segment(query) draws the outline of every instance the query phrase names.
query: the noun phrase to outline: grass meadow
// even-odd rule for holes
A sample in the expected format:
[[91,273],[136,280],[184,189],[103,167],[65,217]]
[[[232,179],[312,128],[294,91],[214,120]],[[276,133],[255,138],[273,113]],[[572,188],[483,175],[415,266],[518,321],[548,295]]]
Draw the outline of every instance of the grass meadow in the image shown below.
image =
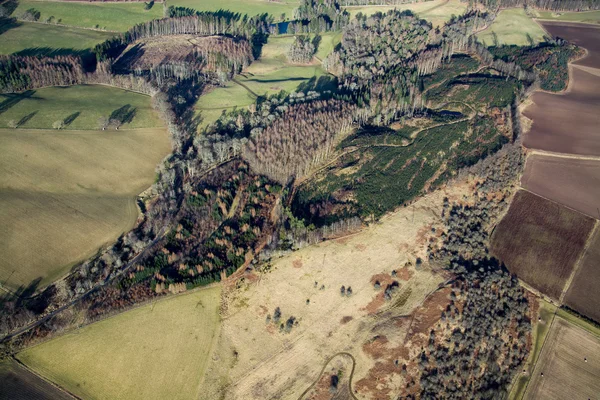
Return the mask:
[[219,323],[220,287],[213,287],[170,297],[154,302],[87,326],[19,353],[17,358],[38,373],[65,388],[80,398],[93,399],[198,399],[205,368],[218,332]]
[[570,22],[578,22],[594,24],[600,24],[600,11],[574,12],[562,12],[540,11],[536,12],[538,18],[545,20],[559,21]]
[[529,45],[531,40],[534,44],[544,41],[545,31],[530,17],[525,12],[522,8],[516,8],[514,9],[507,9],[500,11],[498,15],[490,27],[476,35],[479,41],[489,46],[497,45]]
[[265,13],[271,14],[275,17],[275,21],[279,21],[282,14],[285,13],[285,20],[292,19],[293,10],[299,6],[299,0],[282,0],[278,1],[256,0],[229,0],[225,1],[219,0],[172,0],[168,2],[168,6],[175,6],[188,7],[200,11],[215,11],[223,9],[250,15],[250,16]]
[[90,3],[24,0],[19,0],[19,4],[12,16],[19,17],[28,9],[33,8],[41,13],[40,21],[45,21],[50,17],[54,17],[52,22],[76,27],[95,28],[117,31],[126,31],[135,24],[158,18],[162,18],[163,14],[162,4],[156,2],[150,10],[144,10],[144,2],[128,3],[106,3],[98,2]]
[[145,128],[157,127],[162,125],[160,120],[152,108],[149,97],[120,89],[99,85],[81,85],[68,87],[51,87],[33,90],[18,94],[0,94],[0,128],[10,128],[10,120],[19,124],[19,128],[34,129],[52,129],[55,121],[64,121],[65,129],[80,130],[94,130],[99,129],[99,117],[119,116],[124,113],[128,115],[123,117],[124,122],[131,118],[131,122],[124,123],[120,129]]
[[[44,285],[66,273],[71,265],[94,254],[100,247],[132,228],[138,216],[135,197],[153,183],[156,165],[172,150],[166,130],[151,113],[149,97],[106,87],[86,87],[52,88],[36,90],[37,100],[27,99],[33,104],[18,103],[1,115],[11,112],[18,116],[38,111],[25,126],[36,123],[44,126],[56,118],[63,118],[75,112],[82,112],[66,130],[19,129],[0,129],[0,217],[0,277],[3,283],[11,287],[26,285],[40,277]],[[98,131],[92,130],[96,117],[94,106],[107,114],[127,104],[133,104],[141,110],[133,121],[140,129],[130,129]],[[84,97],[70,96],[83,89]],[[72,130],[74,126],[85,127],[91,130]],[[53,96],[39,95],[52,92]]]
[[379,12],[386,12],[393,9],[404,10],[411,10],[420,17],[430,22],[435,26],[440,26],[451,18],[452,15],[461,15],[466,9],[467,3],[456,0],[435,0],[391,6],[354,6],[346,7],[352,18],[359,13],[370,15]]
[[[270,37],[267,44],[263,47],[260,59],[251,64],[243,74],[237,76],[233,81],[228,81],[224,87],[217,88],[205,95],[201,96],[196,105],[196,110],[200,112],[205,126],[215,121],[224,110],[230,110],[236,107],[246,107],[254,103],[257,96],[266,96],[278,93],[282,90],[289,92],[293,91],[301,84],[311,79],[321,77],[326,72],[320,67],[320,62],[316,59],[310,64],[292,64],[287,61],[286,53],[295,37],[291,36],[274,36]],[[340,35],[331,33],[322,35],[322,40],[316,56],[324,58],[333,48]]]
[[115,35],[111,32],[105,32],[74,28],[41,23],[19,22],[14,26],[0,34],[0,54],[7,54],[18,53],[22,55],[44,55],[62,53],[69,53],[75,51],[83,51],[91,48],[109,38]]

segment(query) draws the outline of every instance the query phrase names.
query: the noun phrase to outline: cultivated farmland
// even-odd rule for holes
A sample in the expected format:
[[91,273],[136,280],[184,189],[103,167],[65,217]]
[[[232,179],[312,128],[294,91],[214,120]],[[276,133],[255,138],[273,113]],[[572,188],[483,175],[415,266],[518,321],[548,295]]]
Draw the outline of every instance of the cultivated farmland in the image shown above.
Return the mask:
[[586,49],[589,51],[588,56],[581,60],[575,62],[574,64],[595,68],[600,68],[600,27],[598,26],[579,24],[575,23],[542,21],[542,26],[554,37],[558,36]]
[[535,21],[528,16],[522,8],[517,8],[513,9],[506,9],[499,12],[496,18],[489,28],[479,33],[477,37],[480,41],[489,46],[508,45],[528,45],[532,43],[536,44],[544,40],[545,32]]
[[507,214],[494,230],[491,242],[491,252],[499,259],[514,273],[521,279],[543,293],[555,299],[559,299],[565,286],[585,245],[594,224],[593,219],[549,201],[524,190],[520,190],[515,196]]
[[579,269],[574,278],[565,297],[565,303],[578,312],[596,321],[600,321],[600,292],[598,289],[600,286],[600,268],[598,267],[600,263],[600,229],[596,228],[594,236],[592,237],[588,248],[581,262]]
[[532,154],[527,158],[526,167],[521,180],[522,187],[545,198],[567,206],[591,217],[600,218],[598,199],[600,198],[600,161],[581,159],[539,154]]
[[71,400],[73,397],[62,391],[35,375],[13,360],[11,359],[0,362],[0,398],[4,399],[21,400]]
[[220,287],[214,287],[172,297],[149,304],[90,325],[19,353],[18,358],[31,368],[80,397],[88,399],[149,399],[189,399],[198,398],[206,364],[212,352],[213,343],[219,328]]
[[17,9],[13,12],[13,17],[19,17],[27,10],[33,8],[40,12],[40,21],[45,21],[52,16],[50,23],[67,25],[76,27],[95,28],[117,31],[125,31],[135,24],[163,17],[163,9],[162,4],[156,2],[150,10],[144,10],[145,2],[124,3],[106,2],[70,2],[20,0]]
[[[134,198],[152,184],[156,165],[171,151],[165,128],[152,128],[129,130],[86,131],[82,130],[33,130],[20,129],[0,129],[0,146],[3,150],[0,160],[0,225],[4,227],[0,232],[0,272],[3,283],[13,287],[28,284],[35,279],[43,277],[43,282],[49,282],[67,271],[70,265],[91,255],[101,246],[112,241],[132,227],[139,215]],[[130,102],[146,109],[143,124],[158,123],[149,112],[149,97],[103,87],[86,92],[90,95],[103,93],[106,97],[104,102],[98,97],[89,97],[87,103],[69,94],[82,88],[67,89],[52,88],[36,91],[54,94],[54,102],[44,102],[43,97],[26,100],[39,103],[40,116],[56,113],[55,117],[63,118],[80,109],[82,114],[73,121],[73,126],[81,116],[82,126],[91,128],[92,120],[87,120],[86,111],[93,115],[92,104],[98,104],[97,109],[111,111]],[[18,103],[8,111],[15,112]],[[58,93],[64,93],[62,103]],[[54,111],[46,113],[45,106]]]
[[596,398],[600,390],[600,338],[580,327],[576,326],[557,316],[554,321],[553,325],[525,395],[525,399],[587,399]]
[[6,54],[17,53],[21,55],[48,55],[68,53],[74,51],[83,51],[93,47],[97,44],[115,35],[114,33],[97,31],[37,23],[18,22],[0,35],[0,54]]
[[9,128],[13,120],[19,128],[32,129],[52,129],[55,122],[63,121],[64,129],[75,130],[100,130],[99,121],[101,117],[118,119],[122,124],[119,129],[150,128],[161,126],[161,121],[153,110],[149,97],[120,89],[98,85],[78,85],[80,86],[44,88],[17,94],[0,94],[0,128]]

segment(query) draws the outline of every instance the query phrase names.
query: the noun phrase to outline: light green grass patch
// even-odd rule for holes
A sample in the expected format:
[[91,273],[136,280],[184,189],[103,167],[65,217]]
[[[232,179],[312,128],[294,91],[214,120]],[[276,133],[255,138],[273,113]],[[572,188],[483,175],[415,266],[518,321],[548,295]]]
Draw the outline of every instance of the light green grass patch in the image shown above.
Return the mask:
[[517,8],[513,9],[508,9],[500,11],[496,18],[489,28],[476,35],[479,41],[489,46],[500,45],[529,45],[531,43],[536,44],[544,41],[545,31],[530,17],[525,12],[522,8]]
[[31,53],[40,54],[48,54],[60,49],[83,50],[89,49],[109,38],[114,36],[114,33],[72,28],[40,23],[35,23],[19,22],[16,27],[11,28],[0,35],[0,54],[10,54],[28,50],[26,56]]
[[225,1],[219,0],[174,0],[168,2],[168,5],[175,6],[188,7],[200,11],[207,11],[228,10],[251,16],[266,13],[273,15],[276,21],[281,20],[280,16],[285,12],[286,20],[292,19],[293,10],[299,6],[299,0],[282,0],[278,1],[256,0],[229,0]]
[[559,12],[541,11],[537,11],[535,16],[541,19],[548,20],[571,22],[578,22],[596,24],[600,24],[600,11],[576,12]]
[[[250,65],[246,71],[229,82],[223,87],[214,89],[208,94],[201,96],[195,107],[202,117],[202,127],[216,121],[224,110],[230,110],[236,107],[247,107],[255,102],[257,96],[266,96],[278,93],[283,90],[289,92],[293,91],[301,84],[313,78],[317,78],[325,73],[316,59],[312,64],[304,65],[288,63],[286,54],[289,47],[295,38],[291,36],[272,36],[262,50],[261,58]],[[336,36],[328,35],[323,38],[321,45],[332,47],[331,43]]]
[[570,323],[579,327],[600,338],[600,328],[590,323],[579,317],[573,313],[561,308],[557,311],[557,315],[568,321]]
[[523,398],[527,384],[535,368],[535,366],[540,355],[542,347],[544,343],[555,316],[556,306],[542,299],[539,299],[539,317],[542,321],[533,321],[532,339],[533,347],[526,363],[523,368],[527,370],[527,374],[518,373],[516,377],[508,398],[511,400],[519,400]]
[[359,13],[366,15],[371,15],[378,12],[384,13],[392,9],[403,10],[409,10],[416,14],[420,17],[430,22],[435,26],[440,26],[454,15],[457,16],[463,14],[467,7],[467,3],[456,0],[435,0],[431,1],[426,1],[404,4],[393,6],[353,6],[345,7],[353,19]]
[[153,110],[148,96],[111,87],[98,85],[81,85],[68,87],[51,87],[34,90],[21,94],[0,94],[0,128],[9,128],[9,121],[25,121],[19,128],[38,129],[52,129],[55,121],[65,121],[65,129],[82,130],[99,128],[98,121],[100,117],[109,117],[120,109],[134,110],[134,116],[130,123],[124,123],[120,129],[158,127],[163,125]]
[[112,317],[85,327],[19,353],[18,359],[43,376],[60,385],[81,398],[92,399],[196,399],[200,394],[200,386],[217,333],[219,324],[220,287],[213,287],[164,299]]
[[57,23],[60,18],[60,24],[78,27],[93,28],[97,26],[101,29],[117,31],[125,31],[136,24],[158,18],[162,18],[163,14],[162,4],[156,2],[150,10],[144,10],[144,2],[128,3],[104,3],[100,2],[88,3],[20,0],[18,6],[12,16],[19,18],[27,9],[34,8],[41,13],[40,21],[46,21],[48,17],[54,16],[52,23]]

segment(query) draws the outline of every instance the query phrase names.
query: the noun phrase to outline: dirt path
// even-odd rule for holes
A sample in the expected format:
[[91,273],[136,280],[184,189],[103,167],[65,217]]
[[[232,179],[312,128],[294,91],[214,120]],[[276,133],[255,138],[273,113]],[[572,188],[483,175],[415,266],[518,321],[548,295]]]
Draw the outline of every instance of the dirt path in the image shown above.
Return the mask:
[[352,362],[352,366],[348,382],[348,390],[353,400],[359,400],[354,394],[352,390],[352,381],[356,366],[356,361],[352,354],[345,352],[339,352],[328,359],[323,366],[316,380],[300,395],[298,399],[302,400],[307,393],[317,385],[330,362],[338,356],[345,356],[350,358]]

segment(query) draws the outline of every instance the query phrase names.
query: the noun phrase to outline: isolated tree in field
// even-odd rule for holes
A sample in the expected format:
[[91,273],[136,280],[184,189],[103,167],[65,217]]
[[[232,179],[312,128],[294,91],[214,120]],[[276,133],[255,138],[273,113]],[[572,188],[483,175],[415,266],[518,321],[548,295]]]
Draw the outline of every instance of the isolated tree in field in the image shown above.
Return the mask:
[[294,42],[290,46],[288,50],[287,56],[288,60],[294,63],[308,63],[311,61],[316,50],[314,45],[308,37],[302,36],[296,36]]
[[63,129],[65,125],[63,120],[57,120],[59,121],[55,121],[52,126],[53,126],[53,128],[58,130]]
[[281,311],[279,307],[276,307],[273,314],[273,320],[276,325],[280,320],[281,318]]
[[23,14],[21,18],[26,21],[37,21],[40,19],[41,13],[35,9],[31,8],[26,11]]

